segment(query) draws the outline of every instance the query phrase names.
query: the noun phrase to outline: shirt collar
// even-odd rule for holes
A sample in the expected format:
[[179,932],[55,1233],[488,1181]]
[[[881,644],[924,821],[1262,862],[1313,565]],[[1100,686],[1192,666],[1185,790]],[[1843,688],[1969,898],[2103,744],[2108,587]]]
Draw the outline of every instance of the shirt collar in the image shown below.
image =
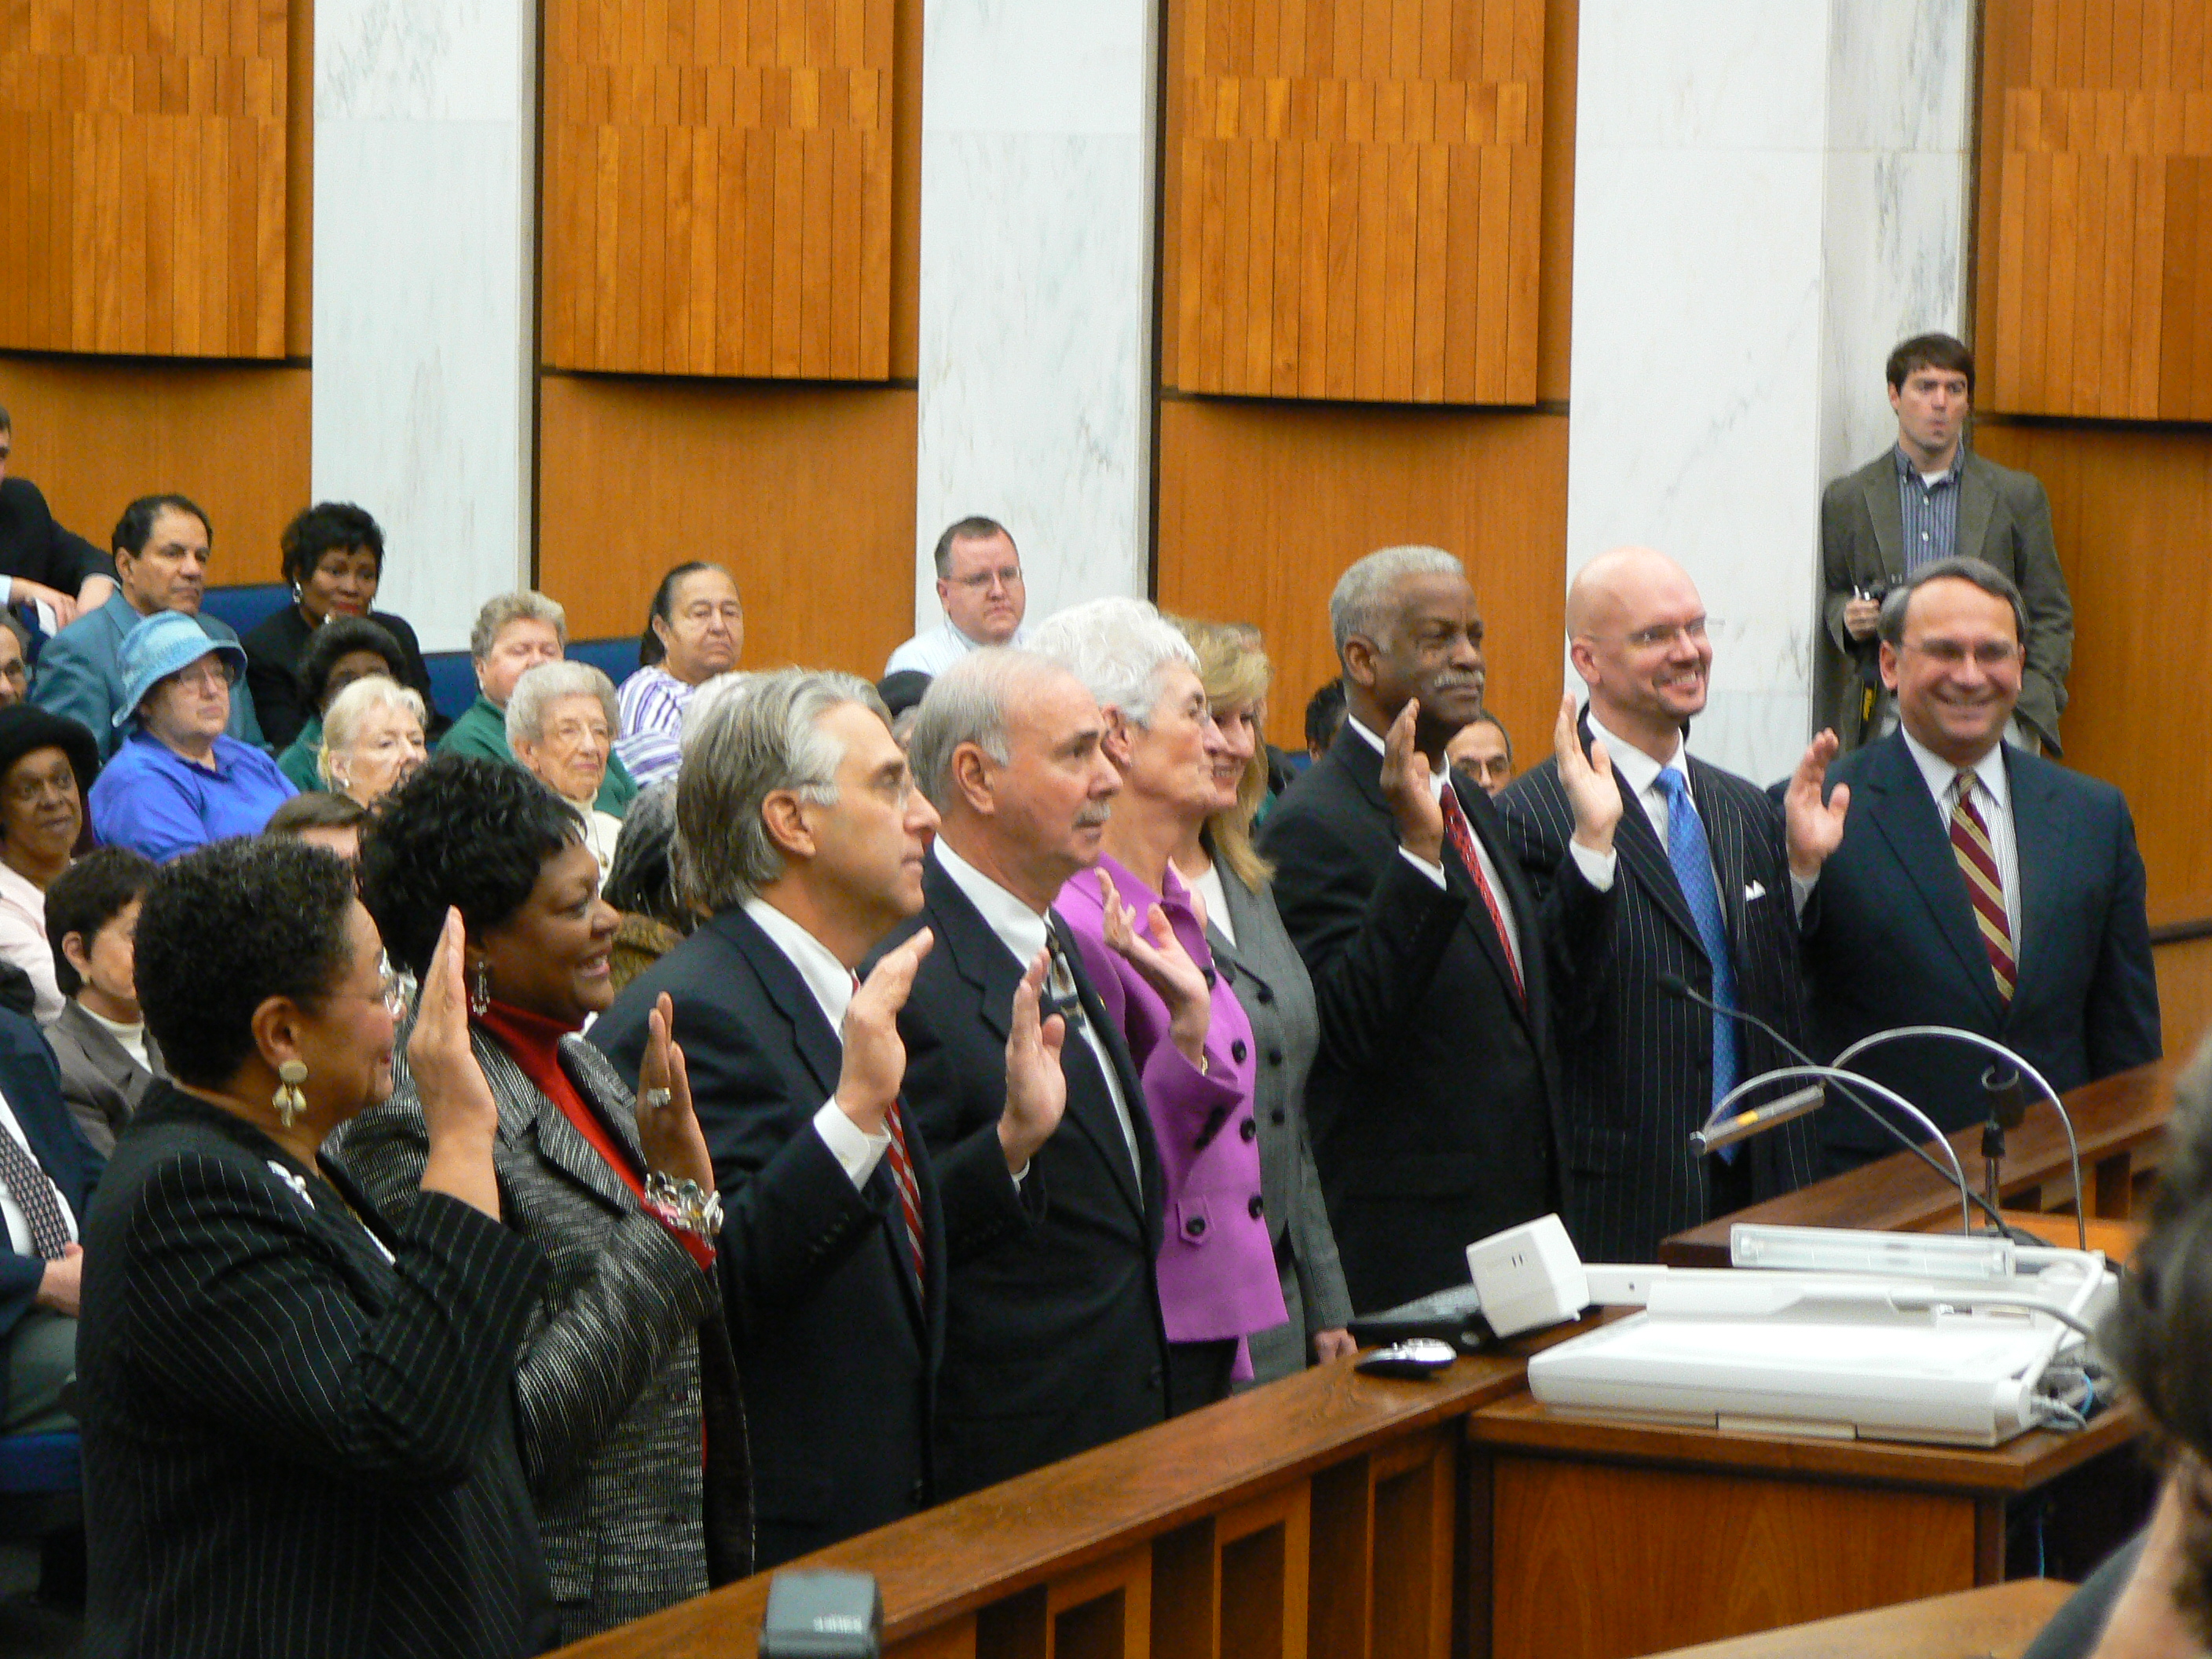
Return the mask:
[[978,911],[987,925],[1025,969],[1046,946],[1049,932],[1045,917],[957,854],[940,832],[933,845],[933,854],[946,874]]
[[1647,752],[1607,728],[1593,714],[1589,717],[1592,735],[1605,744],[1615,773],[1638,797],[1650,793],[1656,787],[1661,772],[1669,769],[1676,770],[1687,781],[1686,744],[1678,734],[1674,752],[1665,763],[1653,758]]
[[[1388,755],[1384,740],[1355,717],[1346,714],[1346,725],[1379,755]],[[1449,767],[1448,763],[1442,769],[1432,769],[1429,781],[1432,796],[1440,799],[1449,775]]]
[[[1899,731],[1940,809],[1948,811],[1954,782],[1960,768],[1924,746],[1901,725]],[[2002,755],[2003,744],[2002,739],[1971,767],[1981,790],[1984,790],[1999,808],[2008,811],[2008,775]]]
[[[1900,443],[1892,450],[1896,469],[1900,478],[1908,477],[1919,482],[1924,476]],[[1966,452],[1963,438],[1954,452],[1953,461],[1945,471],[1935,476],[1935,483],[1929,488],[1946,483],[1956,483],[1962,470]]]
[[764,899],[756,896],[744,900],[742,908],[792,963],[813,996],[834,1032],[842,1032],[843,1018],[854,992],[854,973],[805,927]]

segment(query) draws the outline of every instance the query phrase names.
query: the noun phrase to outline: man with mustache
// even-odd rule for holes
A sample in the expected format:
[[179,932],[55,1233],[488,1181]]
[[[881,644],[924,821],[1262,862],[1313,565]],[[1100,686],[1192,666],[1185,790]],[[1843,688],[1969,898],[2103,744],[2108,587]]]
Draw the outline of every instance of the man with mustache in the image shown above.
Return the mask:
[[[1659,976],[1672,974],[1724,1006],[1761,1017],[1802,1046],[1806,1018],[1783,809],[1759,787],[1688,754],[1685,734],[1706,702],[1713,653],[1704,602],[1688,574],[1663,553],[1629,546],[1602,554],[1576,575],[1565,606],[1571,664],[1589,690],[1578,723],[1571,696],[1561,704],[1554,755],[1506,789],[1497,801],[1524,872],[1538,893],[1557,897],[1562,927],[1553,988],[1573,1185],[1568,1226],[1585,1260],[1648,1261],[1666,1236],[1808,1182],[1814,1164],[1813,1124],[1804,1119],[1710,1159],[1692,1155],[1686,1138],[1737,1082],[1790,1061],[1764,1034],[1660,990]],[[1842,813],[1804,801],[1789,829],[1810,870],[1829,843],[1821,816]],[[1823,737],[1803,763],[1816,768],[1834,752],[1832,737]]]
[[1322,1037],[1306,1097],[1317,1164],[1354,1309],[1369,1313],[1468,1279],[1467,1243],[1561,1207],[1565,1163],[1558,1077],[1549,1038],[1550,977],[1536,905],[1486,794],[1451,781],[1446,743],[1481,709],[1483,623],[1460,561],[1435,547],[1396,547],[1368,555],[1344,574],[1330,599],[1330,620],[1346,689],[1348,717],[1328,750],[1283,796],[1265,825],[1261,850],[1278,865],[1274,892],[1283,921],[1312,975]]
[[[1901,729],[1836,763],[1832,806],[1849,798],[1849,816],[1838,848],[1800,891],[1817,1054],[1825,1057],[1874,1032],[1922,1023],[1964,1028],[2016,1049],[2061,1091],[2160,1057],[2161,1033],[2145,907],[2146,877],[2126,802],[2112,786],[2052,764],[2002,740],[2022,690],[2028,611],[2018,586],[1981,561],[1958,559],[1931,565],[1887,595],[1879,617],[1880,671],[1897,704]],[[1852,1063],[1954,1130],[1983,1120],[1988,1109],[1980,1080],[1990,1058],[1955,1042],[1911,1039],[1885,1045]],[[1888,1140],[1856,1114],[1829,1109],[1819,1120],[1824,1174],[1848,1169],[1890,1151]],[[1818,793],[1820,772],[1802,765],[1790,788],[1794,798]]]

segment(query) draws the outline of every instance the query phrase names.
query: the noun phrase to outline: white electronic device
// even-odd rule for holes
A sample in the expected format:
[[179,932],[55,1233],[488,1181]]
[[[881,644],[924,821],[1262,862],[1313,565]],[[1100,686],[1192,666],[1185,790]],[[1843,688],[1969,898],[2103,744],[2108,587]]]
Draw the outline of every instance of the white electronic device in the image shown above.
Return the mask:
[[1471,1279],[1479,1293],[1480,1311],[1497,1337],[1504,1337],[1577,1318],[1591,1300],[1588,1281],[1576,1249],[1558,1214],[1547,1214],[1534,1221],[1488,1237],[1466,1248]]

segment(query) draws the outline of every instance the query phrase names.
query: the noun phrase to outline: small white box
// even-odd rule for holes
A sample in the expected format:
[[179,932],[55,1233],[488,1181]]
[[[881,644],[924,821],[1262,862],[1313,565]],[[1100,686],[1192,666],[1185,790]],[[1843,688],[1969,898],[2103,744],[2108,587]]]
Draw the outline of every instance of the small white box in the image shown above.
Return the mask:
[[1466,1248],[1470,1273],[1480,1296],[1482,1314],[1497,1336],[1504,1337],[1574,1319],[1591,1302],[1587,1275],[1563,1224],[1556,1214],[1548,1214],[1534,1221],[1486,1237]]

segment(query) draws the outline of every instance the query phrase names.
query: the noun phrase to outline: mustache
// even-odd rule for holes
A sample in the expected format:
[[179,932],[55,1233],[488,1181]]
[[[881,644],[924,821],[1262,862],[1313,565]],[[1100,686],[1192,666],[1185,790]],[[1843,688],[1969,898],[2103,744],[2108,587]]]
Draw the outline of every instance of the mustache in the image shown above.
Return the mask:
[[1480,672],[1468,672],[1455,671],[1445,671],[1437,675],[1431,682],[1432,689],[1437,690],[1455,690],[1463,688],[1482,689],[1486,682],[1486,675]]
[[1110,817],[1110,805],[1103,801],[1085,806],[1079,813],[1074,822],[1077,828],[1100,827],[1106,823]]

